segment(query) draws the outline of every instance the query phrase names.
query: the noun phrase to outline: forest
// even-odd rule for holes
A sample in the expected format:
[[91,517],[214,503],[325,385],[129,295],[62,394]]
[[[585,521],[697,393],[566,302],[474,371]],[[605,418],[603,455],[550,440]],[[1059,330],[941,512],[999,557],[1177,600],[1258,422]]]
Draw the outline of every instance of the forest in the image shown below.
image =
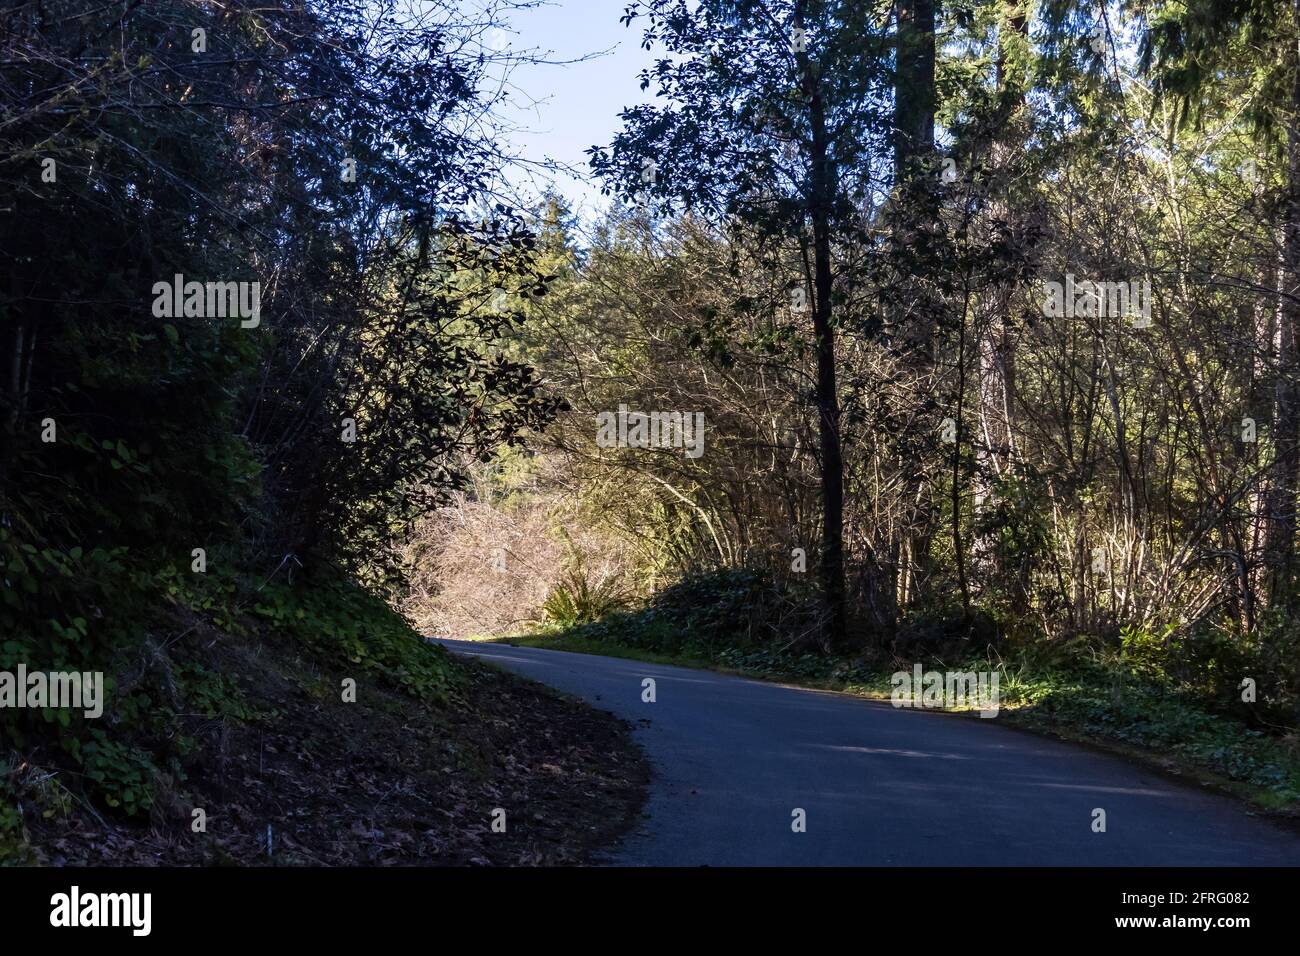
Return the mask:
[[[610,142],[591,143],[583,176],[601,192],[601,209],[577,213],[561,189],[518,190],[518,157],[499,119],[510,69],[543,55],[488,41],[532,2],[439,0],[5,0],[0,13],[0,669],[105,674],[104,715],[67,707],[0,706],[0,862],[565,863],[631,824],[647,772],[620,729],[422,638],[481,639],[695,666],[888,698],[889,674],[922,666],[996,672],[1010,720],[1158,758],[1275,813],[1300,813],[1300,554],[1300,8],[1268,0],[641,0],[601,10],[652,56]],[[610,801],[579,821],[534,817],[494,844],[489,811],[509,793],[564,799],[541,768],[564,766]],[[403,839],[371,835],[410,831],[431,786],[457,822]],[[326,770],[366,749],[364,766],[365,810]],[[283,816],[291,793],[318,821]],[[437,752],[416,772],[404,756]]]

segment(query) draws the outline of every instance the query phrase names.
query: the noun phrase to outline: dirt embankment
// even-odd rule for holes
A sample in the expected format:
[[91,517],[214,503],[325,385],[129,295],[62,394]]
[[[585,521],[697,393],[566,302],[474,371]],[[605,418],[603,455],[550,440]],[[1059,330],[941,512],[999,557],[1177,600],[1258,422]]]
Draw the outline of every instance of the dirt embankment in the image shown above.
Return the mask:
[[[196,742],[184,765],[184,781],[160,781],[149,821],[124,820],[73,796],[68,813],[42,813],[41,791],[57,788],[70,797],[76,783],[34,767],[17,767],[17,783],[30,797],[23,817],[35,862],[54,865],[519,865],[579,863],[618,840],[639,814],[649,774],[646,762],[620,719],[481,664],[454,661],[457,690],[447,704],[431,707],[374,678],[358,679],[354,704],[342,701],[339,688],[346,675],[299,656],[281,643],[210,633],[194,638],[209,667],[234,676],[257,716],[244,722],[194,715],[184,717],[184,732]],[[205,829],[195,831],[200,809]]]

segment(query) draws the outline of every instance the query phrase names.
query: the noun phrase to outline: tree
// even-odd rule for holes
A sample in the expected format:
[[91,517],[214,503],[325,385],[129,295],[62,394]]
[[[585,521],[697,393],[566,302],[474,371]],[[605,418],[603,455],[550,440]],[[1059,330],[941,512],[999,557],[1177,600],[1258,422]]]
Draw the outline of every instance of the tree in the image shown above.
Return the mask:
[[1255,94],[1242,110],[1256,129],[1261,148],[1279,144],[1284,185],[1276,206],[1281,237],[1276,367],[1273,413],[1274,455],[1263,496],[1264,556],[1272,602],[1291,607],[1296,599],[1297,494],[1300,490],[1300,322],[1300,8],[1290,0],[1267,0],[1264,4],[1242,0],[1194,0],[1190,3],[1143,3],[1138,5],[1150,24],[1142,42],[1140,65],[1156,81],[1156,93],[1176,103],[1181,123],[1198,123],[1226,75],[1248,77]]
[[[6,272],[0,310],[0,561],[6,580],[0,622],[6,636],[0,667],[30,659],[81,670],[104,670],[139,650],[182,569],[187,582],[196,551],[224,580],[304,565],[332,576],[341,567],[373,585],[392,585],[402,570],[390,545],[431,498],[457,484],[464,460],[484,456],[546,420],[553,409],[530,370],[504,355],[503,332],[519,321],[520,312],[485,308],[490,297],[456,285],[458,274],[475,268],[536,294],[546,285],[522,254],[532,238],[510,210],[490,206],[473,215],[501,158],[487,126],[494,96],[479,92],[490,58],[476,38],[492,21],[435,1],[408,15],[360,0],[296,4],[139,2],[105,5],[53,0],[7,9],[0,39],[0,261]],[[174,282],[209,290],[176,310],[156,289]],[[214,289],[236,288],[237,317]],[[4,736],[23,717],[4,713]]]
[[644,46],[662,43],[668,54],[642,75],[643,89],[654,83],[662,106],[640,106],[623,111],[624,129],[609,148],[592,148],[592,167],[617,193],[654,202],[675,202],[702,215],[747,225],[767,244],[793,243],[800,252],[816,357],[815,400],[818,416],[822,522],[820,575],[829,617],[827,631],[833,644],[845,641],[844,478],[840,401],[836,375],[837,284],[836,247],[863,236],[861,213],[868,205],[874,158],[886,152],[890,136],[888,39],[862,4],[801,0],[686,3],[682,0],[652,0],[628,6],[624,23],[646,17]]

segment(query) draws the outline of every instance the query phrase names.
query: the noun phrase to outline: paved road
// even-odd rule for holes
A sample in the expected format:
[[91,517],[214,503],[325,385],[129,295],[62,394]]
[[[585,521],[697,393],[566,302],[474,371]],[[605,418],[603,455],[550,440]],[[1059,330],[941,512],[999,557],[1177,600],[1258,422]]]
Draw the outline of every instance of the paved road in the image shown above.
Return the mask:
[[[998,726],[997,718],[978,720],[912,711],[841,695],[789,688],[703,671],[564,652],[448,640],[441,642],[454,652],[478,656],[577,696],[632,721],[656,772],[643,822],[610,856],[609,862],[630,865],[1300,865],[1300,837],[1251,816],[1233,801],[1177,783],[1116,758]],[[1095,807],[1106,812],[1106,833],[1091,830]],[[792,832],[795,808],[806,811],[806,833]],[[656,702],[643,702],[643,679],[654,678]]]

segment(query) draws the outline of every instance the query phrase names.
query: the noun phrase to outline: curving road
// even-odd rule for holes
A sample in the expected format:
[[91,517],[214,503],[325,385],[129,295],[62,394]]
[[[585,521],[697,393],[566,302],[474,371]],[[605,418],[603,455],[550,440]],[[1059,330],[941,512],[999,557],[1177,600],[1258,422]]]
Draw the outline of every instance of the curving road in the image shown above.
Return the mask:
[[[909,710],[838,694],[790,688],[697,670],[573,653],[442,639],[452,652],[476,656],[563,690],[631,721],[655,771],[644,822],[610,854],[608,862],[629,865],[1020,865],[1169,866],[1300,865],[1300,837],[1253,816],[1232,800],[1176,783],[1120,759],[999,726],[997,719],[967,719]],[[792,832],[795,808],[806,811],[806,833]],[[1092,827],[1096,807],[1106,813],[1106,833],[1094,833]],[[643,679],[655,679],[655,702],[643,702]]]

